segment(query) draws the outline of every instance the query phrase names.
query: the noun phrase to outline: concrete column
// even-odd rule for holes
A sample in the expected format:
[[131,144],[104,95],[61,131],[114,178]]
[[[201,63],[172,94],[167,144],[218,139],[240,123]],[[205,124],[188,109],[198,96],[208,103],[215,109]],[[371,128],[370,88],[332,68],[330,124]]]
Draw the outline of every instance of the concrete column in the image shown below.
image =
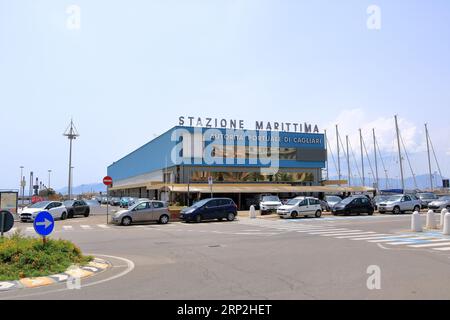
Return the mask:
[[450,235],[450,213],[446,213],[444,218],[443,231],[443,235]]
[[441,210],[440,219],[440,227],[443,228],[444,222],[444,218],[446,213],[448,213],[448,210],[445,208]]
[[428,210],[426,218],[426,228],[429,229],[435,229],[436,227],[435,215],[433,210]]
[[255,207],[256,206],[252,205],[250,207],[249,213],[249,217],[253,219],[256,218],[256,212]]

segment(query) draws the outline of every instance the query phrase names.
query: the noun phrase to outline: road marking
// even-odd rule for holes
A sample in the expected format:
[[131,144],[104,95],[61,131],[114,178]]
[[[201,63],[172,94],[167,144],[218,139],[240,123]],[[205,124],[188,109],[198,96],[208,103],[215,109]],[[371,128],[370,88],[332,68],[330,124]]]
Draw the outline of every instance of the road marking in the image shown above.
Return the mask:
[[353,235],[339,236],[335,238],[340,239],[348,239],[346,238],[350,239],[360,237],[367,236],[372,234],[373,235],[377,233],[371,231],[369,232],[363,232],[358,235]]
[[97,226],[104,229],[109,229],[110,227],[104,224],[98,224]]
[[389,245],[402,245],[410,243],[415,243],[413,242],[423,240],[430,239],[427,237],[413,237],[409,238],[399,239],[396,241],[395,239],[394,242],[389,242],[385,244]]
[[397,238],[410,237],[407,235],[397,235],[399,236],[394,235],[376,236],[374,234],[372,238],[372,236],[363,238],[353,239],[349,239],[352,240],[372,240],[381,239],[385,239],[389,238],[390,239],[389,241],[395,240],[395,238]]
[[301,232],[316,232],[318,234],[322,232],[328,232],[339,231],[350,230],[347,228],[323,228],[319,229],[308,229],[296,230],[294,231]]
[[34,228],[32,227],[27,227],[26,230],[26,232],[30,232],[34,231]]
[[73,230],[73,226],[63,226],[63,229],[66,230]]
[[426,248],[430,247],[445,246],[449,246],[450,244],[450,242],[445,242],[441,243],[432,243],[424,244],[408,245],[408,247],[417,248]]
[[450,247],[446,247],[442,248],[433,248],[433,250],[444,251],[450,251]]
[[331,231],[317,232],[313,232],[308,234],[315,235],[320,235],[333,234],[340,235],[340,234],[344,235],[346,233],[358,232],[362,232],[362,230],[356,230],[346,229],[343,229],[339,230]]
[[[327,234],[323,234],[319,236],[332,237],[338,236],[353,235],[361,235],[361,236],[366,234],[367,236],[367,233],[363,232],[347,232],[343,233],[339,233]],[[374,233],[373,231],[372,233]]]
[[89,230],[93,228],[89,225],[80,225],[81,228],[87,230]]

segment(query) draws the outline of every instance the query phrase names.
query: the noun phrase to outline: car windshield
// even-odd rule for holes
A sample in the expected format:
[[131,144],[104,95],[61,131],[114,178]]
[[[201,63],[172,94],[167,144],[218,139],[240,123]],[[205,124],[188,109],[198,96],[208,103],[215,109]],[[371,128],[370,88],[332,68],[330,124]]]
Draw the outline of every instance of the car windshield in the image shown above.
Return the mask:
[[391,201],[400,201],[402,199],[403,195],[393,195],[395,196],[391,196],[386,200]]
[[276,196],[264,196],[262,199],[263,202],[270,201],[274,201],[279,202],[279,198]]
[[436,196],[434,194],[430,193],[424,193],[422,194],[418,194],[419,198],[422,199],[435,199]]
[[377,196],[373,199],[378,202],[379,201],[384,201],[388,199],[390,197],[386,196]]
[[441,196],[439,199],[439,200],[446,201],[450,201],[450,196]]
[[341,201],[342,199],[340,197],[334,196],[326,196],[326,201],[337,202]]
[[48,204],[52,203],[49,201],[41,201],[43,202],[38,202],[30,206],[30,208],[45,208]]
[[298,204],[302,199],[292,199],[288,201],[287,204],[288,205],[292,205],[294,206]]
[[211,200],[209,199],[203,199],[205,200],[201,200],[193,204],[191,207],[196,208],[202,207],[204,205]]
[[354,200],[356,198],[351,197],[347,197],[349,198],[346,198],[339,202],[346,205],[347,204],[348,204]]
[[64,206],[68,207],[73,206],[74,201],[72,200],[66,200],[68,201],[64,201]]

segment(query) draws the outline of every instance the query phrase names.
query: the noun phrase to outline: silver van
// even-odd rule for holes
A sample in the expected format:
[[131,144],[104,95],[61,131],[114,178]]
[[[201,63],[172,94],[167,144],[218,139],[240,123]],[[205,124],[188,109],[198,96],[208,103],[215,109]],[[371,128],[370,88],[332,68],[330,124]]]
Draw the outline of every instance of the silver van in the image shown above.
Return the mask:
[[170,213],[168,209],[162,201],[142,201],[144,202],[139,202],[127,209],[118,211],[112,218],[113,223],[120,224],[126,226],[130,225],[133,223],[140,223],[147,222],[156,221],[161,224],[168,224],[170,217]]

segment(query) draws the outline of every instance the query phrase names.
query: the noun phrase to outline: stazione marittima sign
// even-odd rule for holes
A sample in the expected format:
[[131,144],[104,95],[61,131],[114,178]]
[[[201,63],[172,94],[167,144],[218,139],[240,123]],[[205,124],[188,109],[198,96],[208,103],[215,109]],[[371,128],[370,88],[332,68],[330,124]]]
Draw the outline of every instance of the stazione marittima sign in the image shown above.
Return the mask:
[[[244,130],[246,128],[245,121],[243,120],[232,119],[199,117],[187,116],[180,116],[177,123],[181,126],[213,128],[234,129]],[[304,122],[305,123],[293,122],[281,122],[259,121],[255,121],[254,126],[254,130],[279,131],[283,132],[306,133],[319,133],[319,129],[317,125]]]

